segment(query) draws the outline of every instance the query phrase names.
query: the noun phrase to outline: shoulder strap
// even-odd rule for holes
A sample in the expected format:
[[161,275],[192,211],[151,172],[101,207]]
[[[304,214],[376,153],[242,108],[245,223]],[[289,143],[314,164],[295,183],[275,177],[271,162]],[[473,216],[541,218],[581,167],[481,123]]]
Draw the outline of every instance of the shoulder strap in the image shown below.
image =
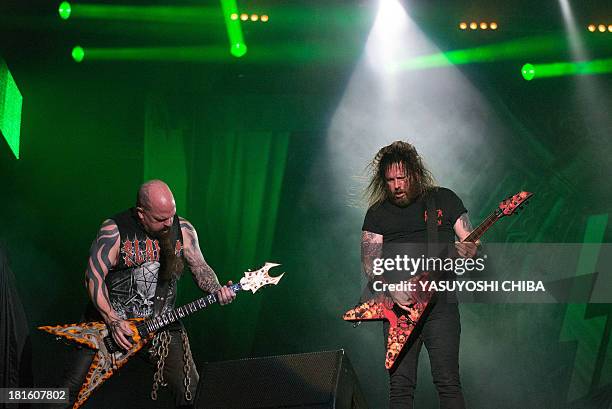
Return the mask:
[[438,236],[437,213],[435,204],[435,200],[433,192],[427,193],[426,201],[427,223],[427,252],[428,257],[435,257],[438,253],[438,246],[439,248]]
[[154,298],[153,311],[154,316],[160,315],[165,304],[166,298],[168,294],[168,290],[170,281],[168,280],[161,280],[158,276],[158,281],[157,281],[155,294]]

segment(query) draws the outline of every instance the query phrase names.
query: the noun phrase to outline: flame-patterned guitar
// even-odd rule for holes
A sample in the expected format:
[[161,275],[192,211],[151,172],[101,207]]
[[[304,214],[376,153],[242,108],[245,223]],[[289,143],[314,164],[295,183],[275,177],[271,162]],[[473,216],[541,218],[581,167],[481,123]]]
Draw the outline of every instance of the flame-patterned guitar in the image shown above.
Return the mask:
[[[375,300],[370,300],[346,312],[343,316],[344,321],[358,322],[369,320],[387,320],[390,324],[386,348],[385,367],[391,369],[427,307],[433,295],[433,291],[415,293],[419,300],[415,299],[403,309],[391,302],[383,302]],[[507,198],[499,204],[498,208],[489,215],[479,226],[475,228],[469,236],[465,238],[464,242],[475,242],[496,222],[503,217],[512,215],[529,200],[533,193],[523,191]],[[417,281],[428,280],[430,275],[426,272],[407,280],[418,286]]]
[[[79,408],[100,385],[112,376],[115,371],[121,367],[137,352],[152,339],[155,333],[173,322],[190,315],[218,301],[215,295],[211,294],[175,309],[169,312],[149,319],[139,318],[127,320],[133,333],[132,340],[132,347],[126,351],[117,346],[104,322],[87,322],[75,324],[52,326],[41,326],[39,329],[88,347],[94,349],[96,353],[89,368],[88,373],[75,401],[73,409]],[[230,286],[234,292],[245,290],[255,292],[264,286],[277,284],[285,273],[275,277],[269,277],[268,270],[280,264],[266,262],[264,266],[255,271],[247,271],[239,283]]]

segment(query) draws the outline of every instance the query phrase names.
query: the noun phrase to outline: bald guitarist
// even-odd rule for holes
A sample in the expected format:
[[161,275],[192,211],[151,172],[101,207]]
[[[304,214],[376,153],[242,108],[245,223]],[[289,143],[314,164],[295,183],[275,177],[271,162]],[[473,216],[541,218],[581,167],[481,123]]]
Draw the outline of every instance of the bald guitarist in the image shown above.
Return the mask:
[[[383,257],[383,247],[388,243],[428,243],[427,217],[436,217],[438,243],[454,243],[459,256],[468,258],[476,255],[477,243],[461,243],[471,232],[472,228],[465,207],[455,193],[448,189],[434,186],[432,175],[424,166],[414,146],[405,142],[397,141],[380,149],[371,164],[371,177],[366,193],[370,206],[366,214],[362,230],[361,247],[363,270],[370,282],[382,279],[374,273],[374,260]],[[465,409],[459,373],[460,318],[457,303],[435,296],[416,329],[393,367],[389,370],[390,380],[390,409],[412,409],[417,377],[418,356],[423,345],[427,348],[431,364],[433,380],[439,395],[440,409]],[[387,294],[398,307],[406,309],[410,296],[402,292],[392,292]],[[427,211],[425,195],[432,195],[435,206],[434,215]],[[389,329],[389,324],[384,322],[385,340]]]
[[[86,273],[85,284],[91,301],[85,318],[89,321],[105,321],[116,344],[127,351],[132,345],[132,332],[125,320],[129,318],[149,317],[156,313],[166,313],[174,308],[177,280],[181,276],[185,260],[199,288],[204,292],[214,294],[222,305],[231,303],[236,296],[228,286],[221,287],[214,271],[206,262],[200,249],[196,230],[188,221],[176,215],[176,205],[171,191],[165,183],[159,180],[153,180],[143,184],[138,191],[136,206],[114,216],[103,223],[91,247]],[[190,352],[189,341],[182,325],[179,321],[156,334],[146,357],[156,369],[153,386],[152,396],[156,397],[157,389],[166,381],[178,407],[192,407],[198,380],[198,374]],[[68,387],[72,404],[85,378],[95,352],[83,347],[73,362],[69,363],[62,387]],[[158,289],[160,282],[165,284]]]

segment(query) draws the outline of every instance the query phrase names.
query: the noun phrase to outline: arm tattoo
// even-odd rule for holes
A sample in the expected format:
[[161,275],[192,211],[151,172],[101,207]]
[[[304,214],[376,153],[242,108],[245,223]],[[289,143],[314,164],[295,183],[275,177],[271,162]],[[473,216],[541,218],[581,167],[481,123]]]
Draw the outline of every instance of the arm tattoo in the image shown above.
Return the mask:
[[185,219],[181,218],[180,219],[180,228],[183,229],[183,228],[188,230],[191,232],[195,233],[195,229],[191,223],[187,222]]
[[383,236],[381,235],[366,231],[362,231],[361,244],[361,255],[362,269],[369,281],[372,281],[375,277],[373,270],[374,259],[382,257],[382,248]]
[[459,219],[461,222],[461,224],[465,231],[469,232],[470,234],[473,230],[469,217],[468,217],[467,213],[463,213],[460,217]]
[[200,249],[198,238],[195,229],[190,223],[183,219],[181,219],[180,226],[184,229],[185,235],[184,239],[189,241],[189,245],[185,247],[184,255],[188,265],[192,273],[193,279],[200,289],[208,293],[213,293],[221,289],[217,276],[212,268],[206,262]]
[[119,233],[118,228],[112,220],[108,220],[103,223],[96,238],[91,245],[88,265],[86,271],[85,283],[94,306],[98,309],[106,320],[113,314],[107,287],[104,281],[106,275],[114,264],[110,257],[110,253],[112,249],[119,241]]
[[221,289],[218,279],[213,269],[203,260],[203,263],[199,265],[195,265],[190,267],[195,281],[199,288],[204,291],[209,293],[213,293]]

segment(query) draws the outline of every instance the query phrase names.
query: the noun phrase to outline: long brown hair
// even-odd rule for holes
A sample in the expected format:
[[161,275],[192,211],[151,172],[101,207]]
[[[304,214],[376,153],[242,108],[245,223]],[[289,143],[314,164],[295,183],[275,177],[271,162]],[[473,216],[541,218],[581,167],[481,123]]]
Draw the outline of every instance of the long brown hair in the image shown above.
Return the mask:
[[429,170],[425,167],[421,158],[413,145],[402,141],[396,141],[380,149],[368,166],[367,169],[370,176],[370,181],[365,191],[365,196],[369,206],[379,205],[385,201],[389,196],[389,191],[387,187],[385,175],[386,170],[393,164],[402,164],[407,174],[410,184],[410,189],[409,196],[413,199],[419,197],[435,188],[435,181]]

